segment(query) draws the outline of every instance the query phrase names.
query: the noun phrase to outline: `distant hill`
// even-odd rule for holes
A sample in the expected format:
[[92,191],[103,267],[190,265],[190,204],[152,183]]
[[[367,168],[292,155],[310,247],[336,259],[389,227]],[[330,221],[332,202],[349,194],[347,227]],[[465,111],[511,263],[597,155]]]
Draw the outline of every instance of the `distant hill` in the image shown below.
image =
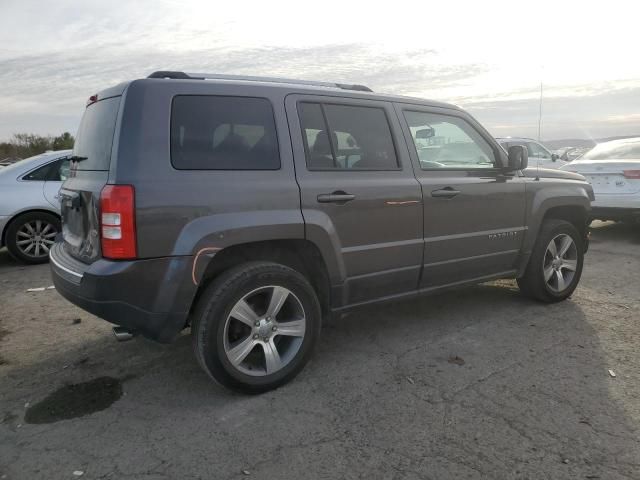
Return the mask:
[[594,139],[570,139],[548,140],[542,141],[549,149],[554,150],[559,149],[563,147],[592,147],[599,143],[607,142],[608,141],[626,138],[640,137],[640,133],[639,135],[621,136],[610,137]]

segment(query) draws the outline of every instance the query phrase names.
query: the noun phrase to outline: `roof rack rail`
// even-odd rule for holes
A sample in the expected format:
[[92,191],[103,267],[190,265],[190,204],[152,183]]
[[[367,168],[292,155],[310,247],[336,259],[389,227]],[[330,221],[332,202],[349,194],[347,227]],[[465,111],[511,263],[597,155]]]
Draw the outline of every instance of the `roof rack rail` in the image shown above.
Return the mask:
[[325,87],[368,92],[373,92],[370,88],[366,86],[357,84],[348,84],[314,81],[300,80],[272,77],[250,76],[219,74],[189,73],[178,71],[155,71],[146,78],[177,79],[184,79],[201,80],[210,79],[235,80],[294,84]]

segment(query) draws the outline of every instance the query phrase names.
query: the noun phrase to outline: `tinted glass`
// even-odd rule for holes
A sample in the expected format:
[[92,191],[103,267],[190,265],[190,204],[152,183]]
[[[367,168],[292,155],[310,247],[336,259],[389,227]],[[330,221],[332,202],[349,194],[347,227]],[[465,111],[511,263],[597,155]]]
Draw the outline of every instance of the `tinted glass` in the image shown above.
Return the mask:
[[465,169],[494,168],[495,162],[494,152],[490,144],[480,136],[478,132],[465,121],[456,117],[420,112],[404,112],[408,124],[422,169],[426,170],[443,168],[450,169]]
[[330,143],[324,118],[320,104],[308,103],[301,103],[299,106],[299,114],[303,132],[303,140],[305,144],[307,159],[307,164],[310,169],[322,169],[339,168],[337,163],[333,155],[333,150]]
[[211,170],[274,170],[280,168],[280,163],[273,110],[269,100],[258,98],[211,96],[176,96],[173,101],[171,123],[171,160],[174,167],[178,169]]
[[69,159],[61,159],[43,166],[31,172],[24,177],[23,180],[44,181],[64,181],[68,177],[69,171]]
[[307,163],[310,169],[387,170],[395,170],[399,168],[391,132],[385,112],[382,108],[310,103],[300,103],[299,112],[307,154]]
[[608,142],[597,145],[592,149],[580,157],[578,160],[606,160],[629,159],[640,159],[640,142],[637,138],[633,140],[627,140]]
[[73,156],[86,157],[86,159],[77,163],[77,170],[108,170],[110,165],[111,151],[120,101],[120,97],[114,97],[99,101],[87,107],[83,116],[76,138],[73,152]]
[[540,158],[547,159],[551,157],[550,153],[542,146],[534,142],[527,142],[526,146],[528,150],[528,155],[531,157],[535,157]]

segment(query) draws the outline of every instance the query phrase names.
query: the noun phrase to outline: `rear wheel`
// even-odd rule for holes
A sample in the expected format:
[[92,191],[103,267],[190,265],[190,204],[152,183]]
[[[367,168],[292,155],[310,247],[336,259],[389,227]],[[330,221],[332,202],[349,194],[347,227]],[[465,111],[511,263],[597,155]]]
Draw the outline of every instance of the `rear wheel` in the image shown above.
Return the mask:
[[319,336],[321,320],[320,306],[314,290],[303,275],[283,265],[264,262],[249,262],[234,268],[223,274],[207,287],[200,298],[193,316],[192,339],[195,354],[202,368],[216,381],[226,387],[246,393],[259,393],[276,388],[293,379],[308,361]]
[[518,281],[519,288],[525,295],[540,301],[550,303],[564,300],[571,295],[577,286],[582,272],[584,253],[583,241],[575,227],[570,223],[563,220],[552,219],[544,222],[542,226],[525,273]]
[[32,264],[44,263],[48,261],[49,250],[54,245],[56,235],[60,232],[60,221],[55,215],[44,212],[29,212],[16,217],[10,224],[7,229],[5,241],[8,250],[13,257],[25,263]]

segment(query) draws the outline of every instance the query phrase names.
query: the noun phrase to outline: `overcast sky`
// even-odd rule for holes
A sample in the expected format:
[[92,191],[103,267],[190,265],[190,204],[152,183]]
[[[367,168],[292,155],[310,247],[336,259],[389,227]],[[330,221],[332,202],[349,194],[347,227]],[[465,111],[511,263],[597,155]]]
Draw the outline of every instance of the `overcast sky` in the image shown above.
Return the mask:
[[293,1],[226,2],[218,1],[155,0],[151,1],[0,0],[0,141],[24,131],[46,134],[76,131],[87,98],[96,91],[124,80],[142,77],[157,69],[278,76],[367,84],[376,91],[425,97],[452,102],[468,109],[496,136],[516,135],[537,136],[540,82],[544,87],[542,138],[588,138],[640,134],[640,70],[638,28],[640,5],[637,0],[597,2],[559,0],[489,1],[356,2],[325,0],[316,3]]

